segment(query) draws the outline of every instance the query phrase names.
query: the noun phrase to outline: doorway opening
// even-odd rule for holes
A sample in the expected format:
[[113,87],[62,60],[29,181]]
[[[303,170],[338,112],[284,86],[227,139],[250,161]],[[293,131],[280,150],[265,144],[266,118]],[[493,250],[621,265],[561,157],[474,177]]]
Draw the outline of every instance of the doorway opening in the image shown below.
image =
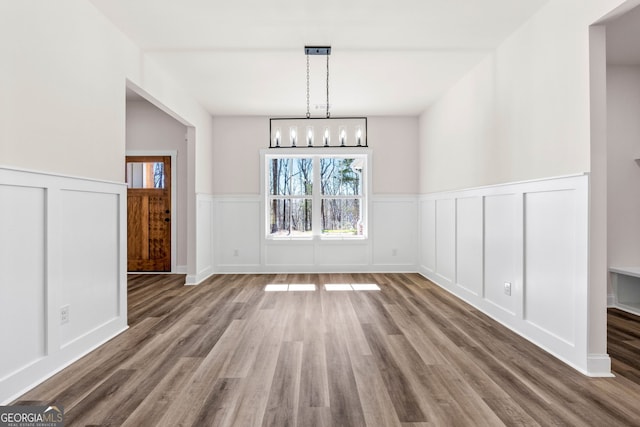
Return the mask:
[[193,127],[130,81],[126,84],[126,159],[123,163],[128,187],[128,231],[127,235],[128,253],[128,273],[166,273],[187,274],[189,270],[189,253],[194,241],[188,226],[195,197],[192,177],[194,168],[193,147]]
[[[638,162],[640,129],[637,125],[637,118],[640,113],[640,56],[634,42],[640,34],[640,0],[627,0],[590,27],[591,129],[591,204],[590,215],[592,219],[590,234],[591,280],[599,288],[604,288],[599,284],[606,281],[607,328],[604,332],[606,352],[610,355],[612,372],[637,380],[640,365],[637,361],[637,348],[628,345],[629,339],[640,327],[640,280],[636,276],[636,271],[640,271],[640,245],[635,237],[640,230],[640,198],[633,189],[640,187],[640,167]],[[598,303],[604,295],[596,295],[593,299]],[[597,316],[606,314],[599,308]]]

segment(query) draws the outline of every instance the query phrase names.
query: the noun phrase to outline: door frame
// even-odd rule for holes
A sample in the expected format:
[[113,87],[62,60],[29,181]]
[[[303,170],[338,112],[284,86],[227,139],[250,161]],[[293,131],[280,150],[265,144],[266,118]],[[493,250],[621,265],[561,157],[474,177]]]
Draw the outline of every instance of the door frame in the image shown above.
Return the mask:
[[177,233],[178,214],[177,207],[177,176],[178,172],[177,157],[177,150],[126,150],[125,156],[169,156],[171,159],[171,193],[171,271],[164,274],[172,274],[176,273],[177,257],[177,241],[176,237]]

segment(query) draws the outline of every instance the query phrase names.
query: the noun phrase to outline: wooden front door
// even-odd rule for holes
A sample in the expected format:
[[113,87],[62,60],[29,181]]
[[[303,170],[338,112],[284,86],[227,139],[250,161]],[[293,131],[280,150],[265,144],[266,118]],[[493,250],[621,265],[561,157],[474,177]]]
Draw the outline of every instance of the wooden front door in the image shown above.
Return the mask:
[[126,156],[127,196],[128,203],[127,218],[128,272],[171,272],[171,156]]

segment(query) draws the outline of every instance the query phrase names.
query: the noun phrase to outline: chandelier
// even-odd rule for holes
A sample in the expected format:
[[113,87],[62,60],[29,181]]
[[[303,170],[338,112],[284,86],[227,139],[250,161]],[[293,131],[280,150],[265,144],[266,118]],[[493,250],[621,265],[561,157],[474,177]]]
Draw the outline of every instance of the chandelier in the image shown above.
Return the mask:
[[[307,147],[312,148],[321,147],[367,147],[367,117],[331,117],[330,113],[329,92],[329,57],[331,53],[331,46],[305,46],[306,64],[306,92],[307,108],[305,117],[282,117],[270,119],[270,139],[269,148],[294,147]],[[310,56],[326,56],[326,117],[311,117],[310,108]]]

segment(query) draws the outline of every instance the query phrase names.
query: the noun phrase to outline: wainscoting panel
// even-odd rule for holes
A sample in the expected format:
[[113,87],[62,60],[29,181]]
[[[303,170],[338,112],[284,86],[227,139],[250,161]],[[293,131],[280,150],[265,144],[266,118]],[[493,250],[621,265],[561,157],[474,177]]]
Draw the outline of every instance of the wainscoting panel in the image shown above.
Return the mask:
[[0,353],[0,381],[13,373],[23,370],[29,365],[46,356],[46,296],[45,229],[46,213],[45,209],[46,193],[44,188],[22,187],[12,185],[0,184],[0,320],[2,327],[2,344],[3,349]]
[[221,269],[241,270],[248,266],[259,266],[261,262],[261,241],[260,237],[262,232],[261,222],[260,199],[253,197],[223,199],[216,198],[215,221],[216,251],[217,272]]
[[62,176],[0,167],[0,323],[0,342],[5,343],[0,355],[0,404],[5,404],[127,328],[126,285],[126,188],[124,184]]
[[424,270],[435,274],[436,270],[436,244],[437,240],[436,233],[436,201],[433,199],[430,199],[421,201],[421,216],[422,220],[420,225],[421,233],[421,262]]
[[288,266],[305,267],[312,267],[315,263],[315,246],[313,242],[303,241],[270,241],[265,248],[265,265],[274,267],[283,271]]
[[379,199],[375,198],[372,202],[372,220],[373,264],[380,265],[415,266],[417,262],[417,255],[416,251],[418,234],[417,229],[417,201],[415,197],[407,198],[400,198],[387,197]]
[[456,212],[457,218],[456,252],[457,266],[456,274],[457,284],[474,295],[481,296],[483,291],[483,263],[484,259],[483,248],[483,197],[468,197],[458,199]]
[[[516,258],[518,245],[522,243],[522,237],[518,234],[517,217],[517,204],[520,199],[517,195],[511,194],[486,196],[485,201],[485,259],[484,298],[510,315],[515,315],[517,304],[515,292],[516,282]],[[505,283],[511,283],[512,288],[510,296],[505,293]]]
[[196,263],[196,270],[197,274],[195,279],[187,278],[187,284],[195,284],[201,282],[214,273],[213,265],[214,249],[214,201],[211,196],[200,194],[196,194],[196,204],[197,208],[196,215],[197,230],[196,239],[197,254]]
[[565,303],[571,300],[576,293],[576,257],[576,228],[574,224],[576,220],[576,190],[565,190],[563,191],[537,192],[525,195],[525,248],[527,267],[525,274],[524,316],[529,323],[572,344],[575,342],[575,305]]
[[57,304],[69,307],[69,322],[61,325],[61,345],[65,346],[117,317],[119,312],[118,287],[113,285],[118,283],[119,268],[119,252],[112,249],[118,247],[119,231],[118,194],[62,190],[60,194],[61,224],[61,243],[63,249],[61,253],[62,270],[61,293]]
[[262,199],[258,196],[237,196],[214,196],[214,227],[215,245],[213,270],[217,273],[331,272],[409,272],[417,270],[418,238],[419,234],[417,216],[418,196],[372,196],[369,206],[369,238],[361,240],[339,239],[288,240],[284,239],[272,240],[265,237],[265,220]]
[[442,284],[448,285],[452,285],[455,281],[456,247],[455,243],[456,237],[456,226],[455,199],[440,199],[436,201],[436,273]]
[[[589,299],[588,248],[589,177],[586,174],[425,195],[421,197],[419,217],[422,238],[419,265],[422,274],[582,372],[594,376],[610,376],[610,362],[607,355],[591,355],[588,351]],[[456,275],[452,278],[451,267],[455,267]],[[457,280],[457,286],[451,286],[451,279]]]
[[323,241],[316,245],[316,249],[317,253],[316,258],[316,266],[328,266],[332,269],[338,268],[343,271],[356,271],[367,270],[369,265],[369,248],[370,246],[368,242],[354,241]]

